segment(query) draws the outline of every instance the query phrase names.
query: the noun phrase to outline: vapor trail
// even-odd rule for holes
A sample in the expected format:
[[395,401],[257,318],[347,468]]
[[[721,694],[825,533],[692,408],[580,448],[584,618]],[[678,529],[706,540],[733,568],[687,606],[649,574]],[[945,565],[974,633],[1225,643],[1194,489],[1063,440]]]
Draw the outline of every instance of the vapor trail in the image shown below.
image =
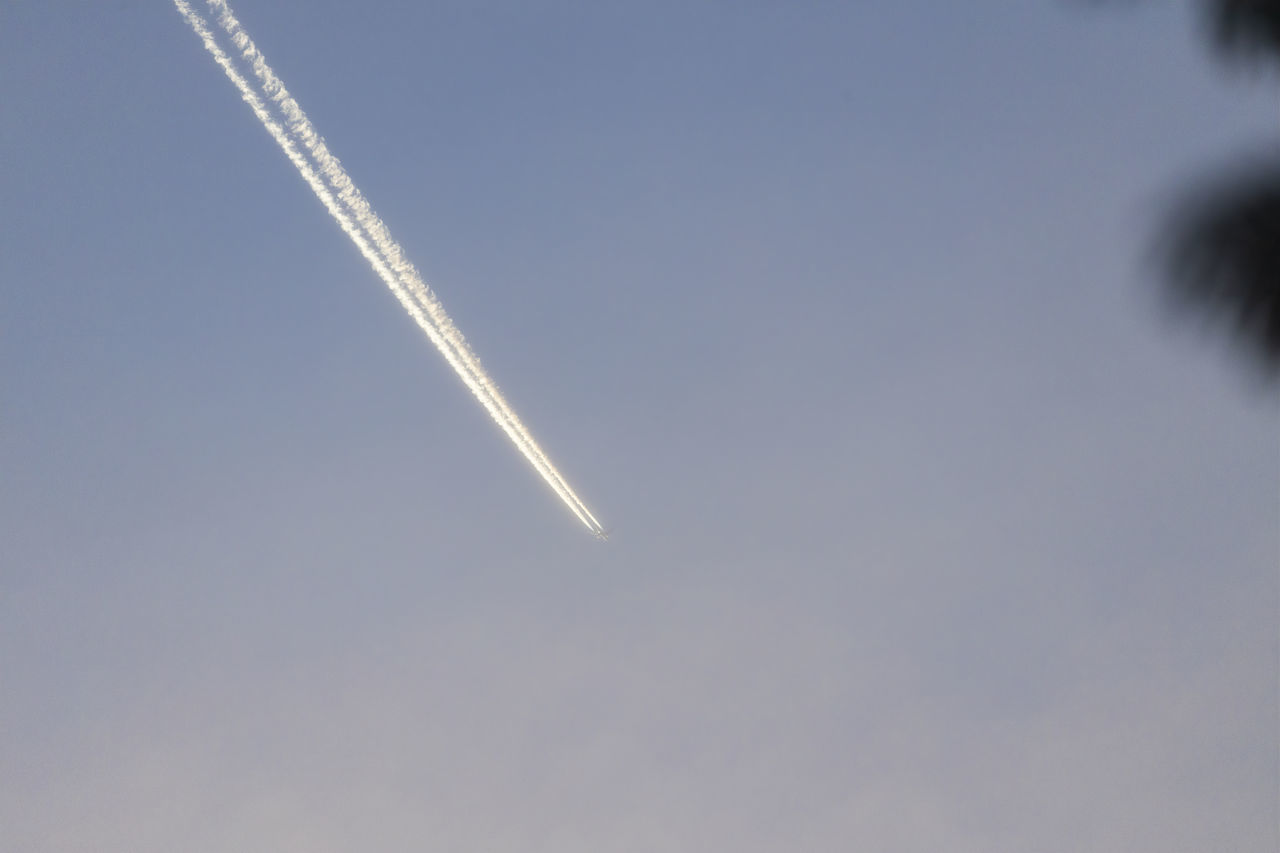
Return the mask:
[[209,6],[258,79],[262,90],[279,108],[286,118],[291,136],[302,143],[350,215],[360,225],[404,287],[425,310],[446,342],[501,415],[491,413],[544,478],[597,534],[601,526],[551,463],[518,418],[435,296],[335,157],[331,153],[303,111],[265,60],[224,0],[208,0]]
[[[332,155],[324,151],[329,181],[346,189],[341,203],[284,128],[271,114],[263,100],[216,41],[204,18],[194,11],[185,0],[174,0],[176,7],[255,114],[335,220],[467,386],[521,452],[574,513],[597,536],[603,535],[602,527],[560,475],[500,395],[461,336],[414,269]],[[290,97],[290,101],[309,132],[311,147],[324,146]],[[252,44],[232,17],[231,23],[251,49]],[[220,8],[229,16],[225,3],[210,0],[210,5]],[[257,62],[270,74],[254,47]],[[369,244],[374,236],[378,247]]]

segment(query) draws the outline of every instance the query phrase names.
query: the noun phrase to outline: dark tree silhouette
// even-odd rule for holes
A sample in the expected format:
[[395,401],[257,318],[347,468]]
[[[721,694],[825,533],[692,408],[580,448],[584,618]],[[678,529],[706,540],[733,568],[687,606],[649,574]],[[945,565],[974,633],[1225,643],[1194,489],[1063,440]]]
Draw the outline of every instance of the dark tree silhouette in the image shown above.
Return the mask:
[[1274,0],[1214,0],[1207,5],[1210,24],[1219,46],[1227,53],[1236,56],[1245,55],[1280,60],[1280,4]]
[[[1280,378],[1280,151],[1267,162],[1244,172],[1237,167],[1214,175],[1203,188],[1192,190],[1177,206],[1161,245],[1169,291],[1178,305],[1214,319],[1225,319],[1234,335],[1260,362],[1270,380]],[[1218,47],[1228,58],[1280,62],[1280,0],[1203,0],[1211,34]]]
[[[1267,160],[1255,157],[1247,170],[1237,164],[1211,172],[1177,202],[1158,243],[1160,266],[1171,301],[1185,313],[1224,323],[1270,381],[1280,380],[1280,138]],[[1223,60],[1280,71],[1280,0],[1199,0],[1208,38]],[[1120,0],[1090,0],[1095,4],[1116,3]]]
[[1271,380],[1280,376],[1280,168],[1273,167],[1247,172],[1233,179],[1215,178],[1208,188],[1189,195],[1177,208],[1168,228],[1162,254],[1165,263],[1169,292],[1177,305],[1224,321],[1242,344],[1256,355]]

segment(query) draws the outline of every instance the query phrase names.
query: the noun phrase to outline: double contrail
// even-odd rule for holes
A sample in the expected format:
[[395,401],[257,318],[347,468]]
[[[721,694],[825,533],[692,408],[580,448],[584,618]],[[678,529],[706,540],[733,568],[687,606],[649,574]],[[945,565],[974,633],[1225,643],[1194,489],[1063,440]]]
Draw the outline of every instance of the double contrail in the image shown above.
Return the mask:
[[[207,0],[208,5],[258,82],[257,90],[218,43],[207,21],[184,0],[174,0],[176,7],[240,93],[242,97],[344,232],[350,237],[364,257],[507,436],[575,515],[599,538],[605,537],[604,529],[556,469],[510,407],[440,303],[336,159],[223,0]],[[273,103],[285,121],[276,119],[266,101]]]

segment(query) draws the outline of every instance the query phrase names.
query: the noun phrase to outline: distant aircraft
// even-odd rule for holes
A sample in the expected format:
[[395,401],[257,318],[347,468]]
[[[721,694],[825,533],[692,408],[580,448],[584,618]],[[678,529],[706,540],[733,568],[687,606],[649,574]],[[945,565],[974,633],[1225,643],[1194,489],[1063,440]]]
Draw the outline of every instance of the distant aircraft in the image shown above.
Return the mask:
[[593,535],[598,539],[602,541],[607,541],[611,532],[613,532],[609,529],[601,529],[593,531]]

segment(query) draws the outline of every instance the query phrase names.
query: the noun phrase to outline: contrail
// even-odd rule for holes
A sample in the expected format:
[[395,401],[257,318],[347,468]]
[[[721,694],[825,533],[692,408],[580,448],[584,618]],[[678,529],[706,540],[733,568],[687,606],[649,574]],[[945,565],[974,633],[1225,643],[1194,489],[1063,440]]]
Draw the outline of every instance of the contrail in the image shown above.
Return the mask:
[[209,0],[209,5],[221,12],[220,21],[252,66],[259,81],[288,118],[291,130],[320,166],[319,171],[301,152],[289,132],[271,114],[263,100],[216,41],[205,19],[193,10],[185,0],[174,0],[176,7],[255,114],[335,220],[468,387],[510,439],[572,511],[597,536],[604,537],[603,528],[560,475],[507,404],[437,300],[335,158],[328,152],[319,136],[221,0]]
[[328,150],[322,138],[265,60],[224,0],[208,0],[208,4],[257,77],[263,92],[275,102],[287,120],[292,137],[302,143],[352,217],[359,223],[401,283],[426,311],[443,338],[501,414],[500,424],[504,422],[521,438],[511,437],[548,482],[596,534],[601,531],[600,525],[546,457],[505,400],[437,299],[337,160]]

